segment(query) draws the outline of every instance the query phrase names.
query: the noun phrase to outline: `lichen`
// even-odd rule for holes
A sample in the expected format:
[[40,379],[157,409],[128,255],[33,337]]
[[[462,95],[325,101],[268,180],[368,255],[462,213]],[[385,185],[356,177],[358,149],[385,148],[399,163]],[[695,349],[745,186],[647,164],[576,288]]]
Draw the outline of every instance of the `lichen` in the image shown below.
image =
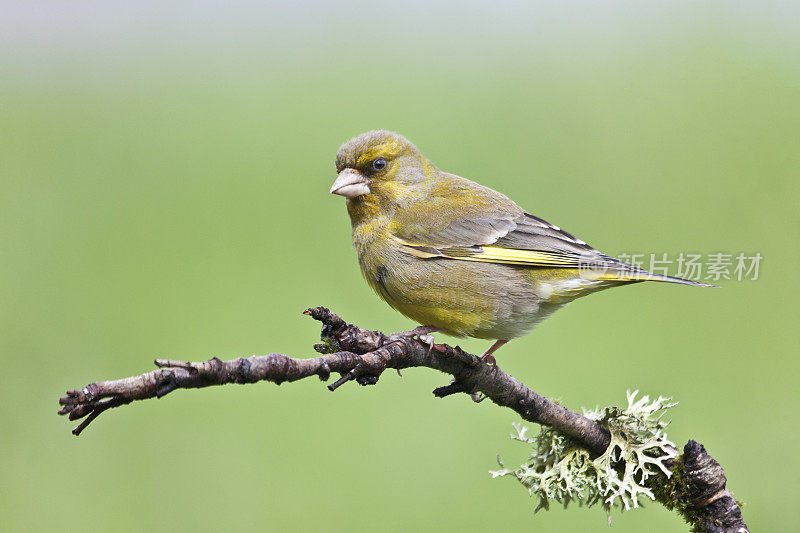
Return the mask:
[[584,411],[584,415],[600,424],[610,432],[611,440],[606,452],[595,459],[573,439],[551,428],[543,428],[537,435],[530,437],[526,435],[528,428],[516,423],[511,438],[533,446],[533,451],[528,459],[516,469],[507,469],[498,456],[499,470],[490,472],[493,477],[513,476],[528,489],[529,493],[538,497],[538,504],[534,510],[548,509],[552,500],[566,506],[572,502],[590,506],[598,504],[609,513],[614,506],[625,511],[641,506],[643,496],[655,501],[655,495],[646,483],[651,476],[662,475],[668,479],[672,474],[668,464],[677,454],[673,443],[668,440],[664,431],[668,423],[662,419],[665,411],[676,404],[661,396],[651,402],[648,395],[636,400],[637,391],[627,391],[628,406],[624,409],[610,407]]
[[314,345],[314,350],[321,354],[331,354],[339,351],[338,343],[336,343],[332,337],[322,335],[321,339],[321,343]]

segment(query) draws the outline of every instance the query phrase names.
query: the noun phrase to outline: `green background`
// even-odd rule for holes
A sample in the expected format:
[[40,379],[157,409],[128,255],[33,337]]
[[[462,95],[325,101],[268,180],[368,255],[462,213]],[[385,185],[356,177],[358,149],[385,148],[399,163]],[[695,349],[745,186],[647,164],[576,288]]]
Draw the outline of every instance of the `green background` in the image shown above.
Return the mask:
[[[394,331],[416,325],[384,305],[360,279],[342,198],[329,195],[338,145],[367,129],[386,128],[404,133],[441,168],[489,185],[608,253],[761,253],[764,257],[758,281],[723,281],[719,290],[655,284],[610,291],[581,300],[498,353],[501,366],[539,392],[573,407],[624,404],[626,388],[679,399],[668,434],[679,445],[696,438],[722,463],[753,531],[796,530],[799,516],[796,308],[800,187],[800,10],[790,2],[737,2],[662,2],[441,4],[312,3],[294,7],[265,4],[47,2],[3,7],[0,94],[0,302],[3,369],[0,423],[0,515],[7,531],[319,530],[324,531],[486,530],[606,531],[601,509],[559,508],[533,515],[534,500],[513,479],[490,480],[497,452],[512,466],[527,456],[526,448],[508,438],[514,413],[461,397],[435,400],[429,392],[448,378],[425,369],[386,374],[375,388],[346,386],[332,394],[317,380],[183,391],[104,414],[78,439],[68,432],[75,425],[55,414],[65,389],[149,371],[154,357],[199,360],[276,352],[310,357],[319,332],[315,322],[299,313],[308,306],[325,305],[362,327]],[[686,531],[679,517],[654,503],[614,518],[614,531]],[[469,339],[457,342],[477,353],[488,343]]]

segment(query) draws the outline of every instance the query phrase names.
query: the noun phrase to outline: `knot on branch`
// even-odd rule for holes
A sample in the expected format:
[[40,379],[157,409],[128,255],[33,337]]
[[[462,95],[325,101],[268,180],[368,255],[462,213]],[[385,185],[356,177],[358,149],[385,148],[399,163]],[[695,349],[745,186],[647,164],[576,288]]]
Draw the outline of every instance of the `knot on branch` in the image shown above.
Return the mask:
[[683,450],[682,463],[676,466],[677,478],[674,490],[678,501],[676,505],[691,523],[695,524],[698,530],[709,533],[734,532],[747,532],[747,527],[743,520],[739,503],[733,497],[726,487],[726,477],[722,468],[716,460],[707,453],[703,445],[693,440],[689,440]]
[[306,310],[302,313],[322,322],[321,339],[323,343],[313,345],[316,352],[323,354],[328,354],[343,351],[347,351],[359,354],[364,354],[376,350],[385,343],[385,336],[377,331],[364,330],[346,322],[336,314],[324,307],[314,307]]

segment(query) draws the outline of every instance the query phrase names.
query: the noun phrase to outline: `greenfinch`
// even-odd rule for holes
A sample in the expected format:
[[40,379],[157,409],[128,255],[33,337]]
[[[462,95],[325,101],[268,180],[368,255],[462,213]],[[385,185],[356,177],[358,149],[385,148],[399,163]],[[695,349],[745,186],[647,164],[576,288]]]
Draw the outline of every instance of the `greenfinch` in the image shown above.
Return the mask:
[[564,230],[529,213],[501,193],[461,177],[441,171],[408,140],[395,132],[376,130],[359,135],[342,145],[336,156],[337,177],[329,193],[345,196],[352,227],[352,239],[363,276],[379,296],[394,308],[422,326],[406,333],[432,340],[430,333],[440,331],[450,335],[496,340],[483,356],[485,362],[494,364],[493,352],[511,339],[522,336],[573,299],[607,288],[645,281],[659,281],[698,286],[711,285],[650,272],[604,254]]

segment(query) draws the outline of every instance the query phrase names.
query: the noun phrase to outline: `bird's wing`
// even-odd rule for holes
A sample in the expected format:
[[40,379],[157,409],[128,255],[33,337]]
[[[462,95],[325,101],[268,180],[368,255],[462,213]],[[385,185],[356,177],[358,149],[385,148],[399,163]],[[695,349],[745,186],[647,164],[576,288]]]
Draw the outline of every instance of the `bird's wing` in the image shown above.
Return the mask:
[[660,281],[699,286],[714,286],[698,282],[650,272],[602,253],[557,226],[526,212],[502,194],[454,175],[444,174],[439,181],[441,189],[433,192],[415,207],[410,206],[394,216],[390,229],[405,253],[423,259],[451,259],[537,267],[581,269],[587,278],[600,281]]
[[442,173],[425,198],[398,211],[394,216],[390,229],[401,245],[404,252],[420,258],[440,258],[543,267],[576,268],[597,268],[629,271],[639,269],[601,253],[583,241],[554,225],[525,211],[507,197],[496,191],[455,175]]
[[452,221],[444,227],[425,232],[419,230],[397,236],[404,252],[422,258],[442,258],[543,267],[574,268],[611,268],[615,270],[639,270],[633,266],[602,254],[583,241],[547,221],[523,211],[519,213],[501,213],[496,219],[482,216],[464,217]]
[[446,248],[456,246],[489,245],[516,229],[517,225],[515,221],[525,212],[507,197],[496,191],[452,174],[441,173],[431,185],[431,189],[422,194],[420,198],[398,210],[392,217],[391,232],[405,242],[415,243],[438,248]]

